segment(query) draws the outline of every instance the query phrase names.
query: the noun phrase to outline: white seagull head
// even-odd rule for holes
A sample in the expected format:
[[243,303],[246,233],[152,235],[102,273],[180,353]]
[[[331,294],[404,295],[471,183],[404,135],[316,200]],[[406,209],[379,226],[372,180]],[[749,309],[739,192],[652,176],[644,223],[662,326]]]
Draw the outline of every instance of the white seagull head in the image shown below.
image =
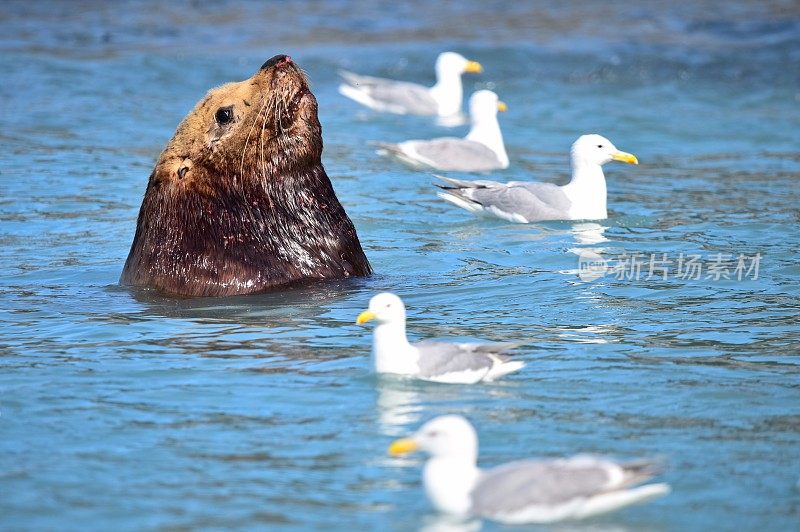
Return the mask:
[[469,101],[469,110],[471,119],[473,123],[483,122],[487,119],[496,120],[497,111],[503,112],[507,110],[506,104],[500,101],[496,93],[489,90],[480,90],[473,93]]
[[404,303],[399,297],[394,294],[387,292],[383,292],[371,298],[368,309],[359,314],[356,323],[360,325],[370,321],[375,320],[378,324],[397,323],[404,323],[406,315]]
[[618,150],[610,140],[598,134],[588,134],[580,137],[574,142],[571,148],[571,157],[574,165],[597,165],[601,166],[613,160],[633,164],[638,164],[637,158],[632,154]]
[[472,61],[457,53],[453,52],[444,52],[439,55],[436,62],[436,71],[438,76],[455,75],[460,75],[464,73],[480,73],[483,69],[480,63]]
[[398,455],[421,450],[436,458],[460,458],[473,463],[477,460],[478,448],[478,437],[472,425],[464,417],[456,415],[447,415],[437,417],[427,422],[409,437],[397,440],[390,445],[389,450],[390,455]]

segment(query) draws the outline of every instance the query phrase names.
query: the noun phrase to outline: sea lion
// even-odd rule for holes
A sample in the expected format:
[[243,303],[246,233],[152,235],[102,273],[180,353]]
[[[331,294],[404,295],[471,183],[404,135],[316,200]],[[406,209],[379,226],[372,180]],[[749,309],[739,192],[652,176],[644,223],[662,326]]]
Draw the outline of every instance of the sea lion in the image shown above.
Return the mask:
[[352,223],[339,202],[321,162],[322,140],[316,101],[301,70],[285,55],[278,55],[266,61],[250,79],[212,89],[184,119],[159,158],[149,180],[139,214],[134,240],[120,279],[121,284],[154,288],[166,294],[184,296],[223,296],[261,292],[302,280],[329,279],[368,275],[371,271]]

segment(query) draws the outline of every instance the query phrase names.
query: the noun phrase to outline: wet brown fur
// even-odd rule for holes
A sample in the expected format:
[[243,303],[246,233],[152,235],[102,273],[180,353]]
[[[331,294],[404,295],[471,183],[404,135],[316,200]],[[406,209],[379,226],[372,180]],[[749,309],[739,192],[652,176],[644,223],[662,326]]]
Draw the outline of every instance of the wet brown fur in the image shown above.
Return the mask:
[[[339,202],[321,163],[322,141],[316,101],[302,72],[291,61],[274,62],[278,55],[248,80],[227,84],[210,91],[178,127],[151,174],[140,211],[133,243],[120,280],[122,284],[155,288],[164,293],[185,296],[221,296],[259,292],[306,279],[327,279],[368,275],[371,270],[353,226]],[[220,124],[215,116],[220,109],[231,106],[234,118],[230,124]]]

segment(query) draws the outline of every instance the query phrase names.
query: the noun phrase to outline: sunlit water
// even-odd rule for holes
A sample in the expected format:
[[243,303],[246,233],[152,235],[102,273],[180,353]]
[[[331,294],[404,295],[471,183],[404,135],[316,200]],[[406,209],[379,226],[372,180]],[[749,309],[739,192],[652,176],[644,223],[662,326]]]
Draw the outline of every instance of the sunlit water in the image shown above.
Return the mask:
[[[794,3],[706,2],[671,8],[654,3],[581,3],[549,10],[480,2],[430,7],[424,2],[353,7],[345,2],[286,6],[119,5],[27,2],[0,6],[0,124],[0,321],[0,525],[5,529],[97,528],[106,529],[179,528],[416,529],[434,519],[419,484],[421,458],[388,459],[386,444],[439,413],[462,413],[475,422],[481,437],[481,463],[488,466],[523,456],[595,452],[623,457],[658,455],[668,459],[671,496],[564,530],[792,529],[800,522],[800,319],[800,216],[800,15]],[[210,86],[248,77],[266,58],[288,52],[307,70],[320,103],[327,170],[376,271],[374,277],[263,295],[207,300],[177,300],[117,286],[144,188],[155,158],[179,121]],[[431,62],[444,49],[455,49],[485,64],[485,74],[466,78],[467,91],[491,86],[510,107],[501,120],[512,165],[492,178],[565,181],[569,145],[580,133],[599,132],[640,158],[640,166],[607,165],[610,219],[597,224],[548,223],[525,226],[474,218],[436,198],[431,176],[378,157],[367,141],[463,135],[466,128],[443,129],[425,118],[374,115],[335,93],[338,68],[432,83]],[[529,363],[523,371],[499,383],[474,387],[381,381],[370,374],[369,331],[352,324],[373,294],[387,288],[405,297],[413,336],[529,341],[518,356]],[[597,253],[612,266],[637,253],[643,261],[699,254],[705,268],[718,254],[761,258],[758,272],[715,279],[649,278],[648,263],[638,276],[609,274],[585,283],[578,275],[578,254]]]

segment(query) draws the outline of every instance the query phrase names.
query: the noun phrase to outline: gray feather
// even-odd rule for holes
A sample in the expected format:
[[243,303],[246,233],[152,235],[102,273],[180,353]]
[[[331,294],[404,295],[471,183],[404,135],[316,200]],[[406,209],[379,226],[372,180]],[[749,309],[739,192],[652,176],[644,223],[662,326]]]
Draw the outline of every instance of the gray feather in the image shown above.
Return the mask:
[[399,147],[398,144],[379,141],[369,141],[368,144],[375,146],[379,148],[379,150],[384,150],[394,155],[402,155],[402,152]]
[[554,184],[535,182],[518,182],[502,183],[484,180],[478,181],[471,181],[459,180],[437,176],[449,185],[437,185],[454,196],[480,205],[486,209],[495,208],[506,213],[520,215],[530,222],[549,220],[562,220],[568,218],[571,203],[560,187]]
[[418,84],[355,74],[347,71],[339,71],[340,76],[350,85],[366,93],[374,100],[391,107],[393,112],[420,115],[436,115],[438,111],[438,105],[431,95],[428,88]]
[[584,456],[564,459],[548,460],[526,460],[511,462],[483,472],[476,486],[471,493],[473,512],[478,515],[491,515],[517,511],[530,506],[556,506],[577,499],[585,499],[606,492],[621,489],[647,480],[655,474],[652,461],[637,462],[630,471],[631,475],[620,483],[613,483],[607,467],[612,466],[622,467],[627,474],[626,464],[616,464],[602,459],[588,460]]
[[357,88],[362,88],[371,86],[375,84],[387,81],[385,78],[381,78],[357,74],[346,70],[339,70],[338,74],[342,77],[345,82]]
[[584,498],[603,491],[610,480],[607,471],[599,467],[576,469],[563,467],[556,461],[541,461],[527,460],[509,463],[484,472],[472,493],[472,511],[479,515],[489,515],[500,512],[512,512],[533,505],[551,506],[567,502],[576,498]]
[[633,461],[623,462],[619,464],[623,469],[625,476],[623,482],[623,486],[632,486],[646,481],[653,477],[658,475],[664,472],[666,464],[662,459],[642,459]]
[[488,147],[478,142],[461,138],[449,137],[428,140],[410,141],[419,155],[430,161],[434,167],[440,170],[459,171],[485,171],[502,168],[502,164],[495,153]]
[[419,350],[420,355],[419,364],[421,378],[432,378],[451,373],[474,370],[484,370],[489,371],[498,360],[503,361],[509,360],[510,357],[500,354],[519,345],[515,343],[465,343],[459,344],[429,341],[423,341],[413,345]]

